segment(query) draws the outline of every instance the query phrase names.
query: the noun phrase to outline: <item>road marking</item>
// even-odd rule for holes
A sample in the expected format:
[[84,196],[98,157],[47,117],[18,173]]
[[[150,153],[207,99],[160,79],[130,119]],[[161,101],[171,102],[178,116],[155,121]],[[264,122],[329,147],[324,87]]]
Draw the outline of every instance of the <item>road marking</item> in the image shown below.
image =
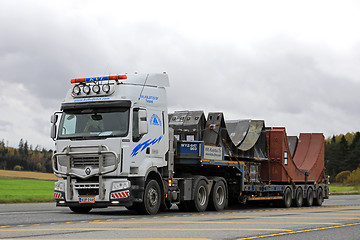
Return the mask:
[[[234,221],[219,222],[217,221],[208,222],[198,221],[148,221],[137,221],[135,222],[120,222],[123,224],[160,224],[158,223],[165,224],[267,224],[275,224],[273,225],[279,224],[283,224],[296,225],[300,224],[307,225],[340,225],[343,223],[325,222],[326,223],[320,222],[270,222],[248,222],[242,221],[244,222]],[[118,222],[116,222],[97,222],[97,224],[114,224]]]
[[[211,240],[213,239],[205,238],[165,238],[168,240]],[[121,240],[164,240],[164,238],[121,238]],[[41,239],[29,238],[20,238],[23,240],[53,240],[57,238],[48,239],[40,238]],[[89,239],[88,237],[88,240],[119,240],[118,238],[116,239],[107,239],[109,238],[103,239],[96,238],[94,239]],[[78,238],[74,239],[68,239],[67,237],[67,240],[78,240]],[[1,240],[9,240],[7,239],[0,239]]]
[[360,223],[353,223],[349,224],[345,224],[333,226],[319,228],[300,230],[287,232],[283,232],[275,234],[270,234],[257,236],[242,238],[236,239],[239,240],[245,240],[262,238],[271,237],[277,236],[294,234],[299,233],[309,232],[323,230],[338,228],[360,225]]
[[[359,220],[360,218],[353,218],[339,217],[333,218],[335,217],[309,217],[285,216],[260,216],[246,215],[243,215],[238,217],[239,218],[246,218],[246,219],[250,218],[259,219],[330,219],[349,220]],[[192,219],[200,218],[204,218],[209,219],[214,218],[218,219],[220,217],[214,216],[209,216],[187,217],[179,217],[175,216],[173,217],[169,217],[172,218],[189,219],[194,218]]]
[[329,215],[333,215],[338,216],[336,215],[343,216],[341,215],[346,216],[353,216],[351,215],[359,216],[360,215],[360,211],[359,213],[352,213],[354,214],[346,213],[341,214],[343,213],[312,213],[315,214],[322,214]]
[[37,214],[52,213],[61,213],[64,211],[57,211],[53,210],[55,211],[39,211],[23,212],[1,212],[0,215],[7,215],[22,214],[22,215],[25,214]]
[[[358,208],[360,205],[356,204],[357,205],[328,206],[284,209],[272,209],[250,210],[245,211],[241,210],[237,211],[231,211],[227,210],[220,212],[212,212],[197,214],[183,214],[169,215],[157,216],[155,218],[170,219],[202,219],[200,218],[206,219],[217,218],[221,221],[221,217],[226,218],[230,217],[235,214],[238,219],[244,218],[263,219],[278,219],[276,218],[285,219],[314,219],[349,220],[356,220],[360,219],[355,217],[308,217],[286,216],[292,214],[297,215],[313,214],[316,215],[343,216],[358,216],[360,212]],[[154,217],[146,217],[138,218],[132,217],[132,218],[92,220],[82,221],[64,222],[67,223],[100,223],[104,221],[112,222],[113,221],[148,219],[154,218]],[[34,212],[6,212],[0,213],[0,215],[15,213],[43,213],[64,212],[62,211],[40,211]],[[0,226],[0,228],[23,227],[30,226],[36,224],[30,224],[28,225],[16,225],[8,226],[10,225]],[[272,214],[276,214],[281,211],[285,216],[271,216]],[[322,224],[335,225],[340,223],[313,223],[316,224]],[[51,225],[64,223],[62,221],[57,223],[47,223]],[[326,212],[311,212],[315,210],[322,210]],[[298,222],[298,224],[311,224],[311,223]],[[291,223],[287,222],[283,224],[297,224],[296,222]],[[262,224],[258,222],[254,222],[251,224]],[[276,222],[270,222],[274,224],[281,224]],[[241,224],[241,222],[237,222],[237,224]],[[258,215],[266,215],[267,216],[260,216]],[[345,213],[350,211],[352,213]],[[44,223],[40,225],[47,225]],[[244,222],[245,224],[250,222]],[[221,222],[215,222],[218,223],[223,223]]]
[[45,229],[47,228],[43,229],[0,229],[0,232],[24,232],[45,231],[281,231],[290,232],[294,230],[284,229],[272,229],[252,228],[227,228],[213,229],[215,228],[209,229],[189,228],[185,229],[171,228],[57,228]]

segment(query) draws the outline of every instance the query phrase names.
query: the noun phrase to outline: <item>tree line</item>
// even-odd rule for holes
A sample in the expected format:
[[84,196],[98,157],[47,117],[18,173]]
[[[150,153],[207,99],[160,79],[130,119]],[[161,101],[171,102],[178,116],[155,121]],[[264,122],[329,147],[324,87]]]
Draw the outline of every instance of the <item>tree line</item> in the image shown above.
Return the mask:
[[325,146],[325,158],[326,174],[330,176],[331,181],[353,184],[360,184],[360,131],[355,133],[348,133],[344,135],[343,134],[334,136],[330,138],[326,139]]
[[53,150],[47,150],[37,145],[34,149],[32,145],[29,145],[27,140],[20,139],[19,143],[18,148],[9,147],[5,142],[3,138],[0,142],[0,169],[7,170],[18,170],[44,172],[52,173],[51,159]]
[[[352,179],[360,184],[360,132],[351,133],[336,135],[325,140],[325,160],[326,174],[330,176],[331,181],[344,182],[348,179]],[[42,148],[38,145],[34,148],[25,140],[21,139],[19,142],[18,148],[7,147],[3,138],[0,142],[0,169],[9,170],[20,170],[46,172],[52,173],[51,159],[53,151]]]

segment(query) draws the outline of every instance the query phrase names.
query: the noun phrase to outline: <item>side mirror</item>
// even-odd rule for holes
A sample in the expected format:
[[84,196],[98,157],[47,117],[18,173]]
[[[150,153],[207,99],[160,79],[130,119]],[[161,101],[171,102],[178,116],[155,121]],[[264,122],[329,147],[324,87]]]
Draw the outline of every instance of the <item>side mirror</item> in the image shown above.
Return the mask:
[[148,133],[147,115],[147,114],[146,110],[142,109],[139,109],[138,113],[139,133],[141,135]]
[[58,115],[56,113],[52,115],[50,121],[53,125],[54,124],[56,123],[58,119]]
[[50,121],[52,123],[50,136],[54,141],[56,137],[56,135],[57,128],[56,124],[58,120],[58,114],[61,112],[56,112],[51,116]]
[[50,136],[54,141],[56,137],[56,130],[57,128],[55,123],[54,122],[51,128],[51,131]]

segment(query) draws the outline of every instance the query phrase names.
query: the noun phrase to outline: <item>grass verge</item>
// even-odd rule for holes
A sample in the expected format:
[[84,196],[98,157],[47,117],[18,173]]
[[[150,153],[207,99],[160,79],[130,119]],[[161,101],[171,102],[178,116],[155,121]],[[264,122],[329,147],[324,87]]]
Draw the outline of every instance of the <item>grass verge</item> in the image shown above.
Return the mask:
[[25,179],[18,179],[0,178],[0,203],[18,203],[41,202],[50,202],[54,201],[54,197],[53,193],[54,189],[54,181],[39,180]]
[[333,195],[360,195],[360,186],[346,186],[339,184],[331,184],[329,187],[330,194]]

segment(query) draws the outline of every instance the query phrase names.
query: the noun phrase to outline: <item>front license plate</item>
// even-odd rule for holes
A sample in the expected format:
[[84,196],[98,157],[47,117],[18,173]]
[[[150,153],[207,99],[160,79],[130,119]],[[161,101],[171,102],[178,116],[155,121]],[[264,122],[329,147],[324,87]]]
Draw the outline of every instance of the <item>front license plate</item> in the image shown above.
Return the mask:
[[79,203],[95,203],[95,197],[91,197],[88,196],[84,197],[79,197]]

